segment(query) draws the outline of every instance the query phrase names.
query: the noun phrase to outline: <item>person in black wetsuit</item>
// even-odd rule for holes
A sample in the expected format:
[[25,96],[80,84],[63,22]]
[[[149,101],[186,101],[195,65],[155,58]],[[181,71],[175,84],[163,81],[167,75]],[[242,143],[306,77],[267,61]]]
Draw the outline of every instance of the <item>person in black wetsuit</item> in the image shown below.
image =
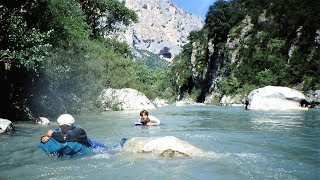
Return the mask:
[[59,128],[53,131],[54,130],[49,130],[45,136],[42,136],[41,141],[43,143],[47,142],[50,138],[50,137],[61,143],[70,142],[77,142],[82,144],[88,147],[90,147],[94,146],[93,142],[88,138],[86,132],[81,127],[77,126],[74,125],[75,121],[75,119],[69,114],[63,114],[56,120],[59,124]]
[[245,110],[250,110],[248,109],[249,101],[250,100],[245,100]]

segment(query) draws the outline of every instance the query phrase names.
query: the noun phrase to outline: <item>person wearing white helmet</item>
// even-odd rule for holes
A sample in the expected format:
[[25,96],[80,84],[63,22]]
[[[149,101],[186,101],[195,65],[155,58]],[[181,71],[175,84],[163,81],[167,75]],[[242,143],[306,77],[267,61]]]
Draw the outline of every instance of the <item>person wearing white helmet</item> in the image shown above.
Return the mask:
[[[78,126],[74,126],[75,120],[71,115],[67,114],[63,114],[56,120],[59,124],[59,128],[55,130],[49,130],[46,135],[41,137],[40,142],[37,146],[47,153],[57,155],[60,157],[67,155],[72,156],[79,154],[85,154],[93,151],[94,148],[98,148],[109,151],[110,149],[102,143],[92,140],[88,138],[86,133],[83,129]],[[122,138],[116,146],[111,148],[116,150],[123,147],[123,145],[127,140],[127,138]]]
[[50,130],[48,131],[46,136],[42,136],[41,141],[43,143],[45,143],[51,138],[61,143],[70,142],[77,142],[82,144],[88,147],[92,147],[94,145],[93,144],[89,138],[88,138],[86,133],[83,129],[78,126],[74,126],[75,120],[70,114],[63,114],[57,119],[58,125],[59,123],[59,128],[55,130]]

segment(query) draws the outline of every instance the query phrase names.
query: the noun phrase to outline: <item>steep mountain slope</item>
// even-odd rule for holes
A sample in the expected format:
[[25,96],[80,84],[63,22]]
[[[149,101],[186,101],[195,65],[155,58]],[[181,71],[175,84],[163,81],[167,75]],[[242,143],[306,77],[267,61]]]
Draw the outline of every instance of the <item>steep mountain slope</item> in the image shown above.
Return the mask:
[[209,95],[214,95],[220,98],[224,95],[246,94],[255,88],[269,85],[293,87],[302,91],[315,90],[320,87],[318,74],[320,73],[320,63],[319,59],[320,55],[319,42],[320,32],[318,7],[320,7],[320,1],[308,1],[294,0],[289,2],[282,0],[273,0],[269,1],[257,0],[242,0],[226,1],[218,0],[209,9],[205,23],[204,28],[200,31],[191,34],[191,42],[185,46],[181,53],[175,58],[171,64],[172,77],[175,81],[174,87],[179,90],[179,98],[183,98],[183,95],[192,92],[197,102],[204,102]]
[[112,35],[113,37],[117,37],[118,40],[125,42],[135,49],[142,50],[146,50],[155,54],[159,54],[160,56],[170,60],[180,52],[182,48],[181,47],[188,42],[189,33],[194,30],[199,30],[202,28],[203,24],[200,17],[195,16],[174,5],[171,0],[123,0],[128,8],[134,10],[138,14],[139,22],[130,26],[123,30],[126,32],[118,32]]

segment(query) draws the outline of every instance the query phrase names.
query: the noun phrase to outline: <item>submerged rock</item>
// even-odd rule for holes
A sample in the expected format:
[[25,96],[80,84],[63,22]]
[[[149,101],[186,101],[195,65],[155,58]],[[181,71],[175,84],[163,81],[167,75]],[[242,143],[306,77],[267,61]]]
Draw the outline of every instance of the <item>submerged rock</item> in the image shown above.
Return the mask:
[[178,138],[171,136],[166,136],[164,137],[135,137],[128,140],[124,145],[124,150],[131,151],[138,153],[150,153],[158,156],[167,157],[187,157],[202,156],[204,152],[200,149],[184,141],[178,139]]

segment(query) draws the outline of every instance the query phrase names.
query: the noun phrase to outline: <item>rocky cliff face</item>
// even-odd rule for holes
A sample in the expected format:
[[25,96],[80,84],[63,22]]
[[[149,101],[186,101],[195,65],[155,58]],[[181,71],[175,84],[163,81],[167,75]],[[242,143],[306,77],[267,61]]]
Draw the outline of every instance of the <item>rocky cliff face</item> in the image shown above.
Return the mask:
[[[262,42],[263,38],[268,32],[264,29],[257,30],[257,26],[262,26],[260,25],[267,21],[273,21],[272,17],[266,16],[267,12],[263,11],[259,17],[257,22],[254,22],[250,16],[246,15],[242,21],[230,29],[224,49],[222,48],[218,49],[218,45],[213,43],[215,39],[208,39],[207,44],[203,45],[203,41],[199,41],[193,44],[193,49],[190,61],[192,65],[192,76],[193,84],[200,93],[200,97],[196,100],[201,103],[211,96],[217,94],[218,97],[220,94],[215,91],[217,88],[217,82],[224,76],[228,76],[233,73],[230,67],[239,67],[243,60],[244,55],[239,54],[241,50],[243,51],[252,48],[252,42],[257,42],[254,47],[263,46]],[[288,51],[288,55],[287,64],[293,66],[290,61],[293,57],[294,52],[300,50],[301,52],[301,41],[306,41],[306,39],[301,39],[302,34],[301,31],[304,27],[298,26],[295,34],[290,41],[292,42]],[[309,38],[314,41],[314,45],[310,47],[310,51],[306,59],[306,61],[311,63],[312,59],[316,56],[318,48],[320,34],[320,30],[318,28],[314,33],[314,37]],[[196,58],[201,52],[208,52],[208,58],[203,69],[195,68],[200,65]],[[313,97],[314,92],[311,92],[308,101],[318,103],[319,101]],[[301,90],[302,86],[294,88]],[[229,103],[220,103],[224,105]],[[245,101],[243,97],[241,101]],[[240,97],[235,99],[241,99]],[[280,109],[277,106],[276,109]]]
[[195,16],[174,5],[171,0],[123,0],[128,8],[133,9],[137,14],[139,18],[139,22],[126,28],[125,32],[118,32],[112,35],[121,41],[125,42],[135,49],[146,50],[155,54],[158,54],[167,59],[170,60],[181,51],[181,47],[188,42],[187,38],[190,32],[194,30],[199,30],[202,28],[203,24],[200,17]]

